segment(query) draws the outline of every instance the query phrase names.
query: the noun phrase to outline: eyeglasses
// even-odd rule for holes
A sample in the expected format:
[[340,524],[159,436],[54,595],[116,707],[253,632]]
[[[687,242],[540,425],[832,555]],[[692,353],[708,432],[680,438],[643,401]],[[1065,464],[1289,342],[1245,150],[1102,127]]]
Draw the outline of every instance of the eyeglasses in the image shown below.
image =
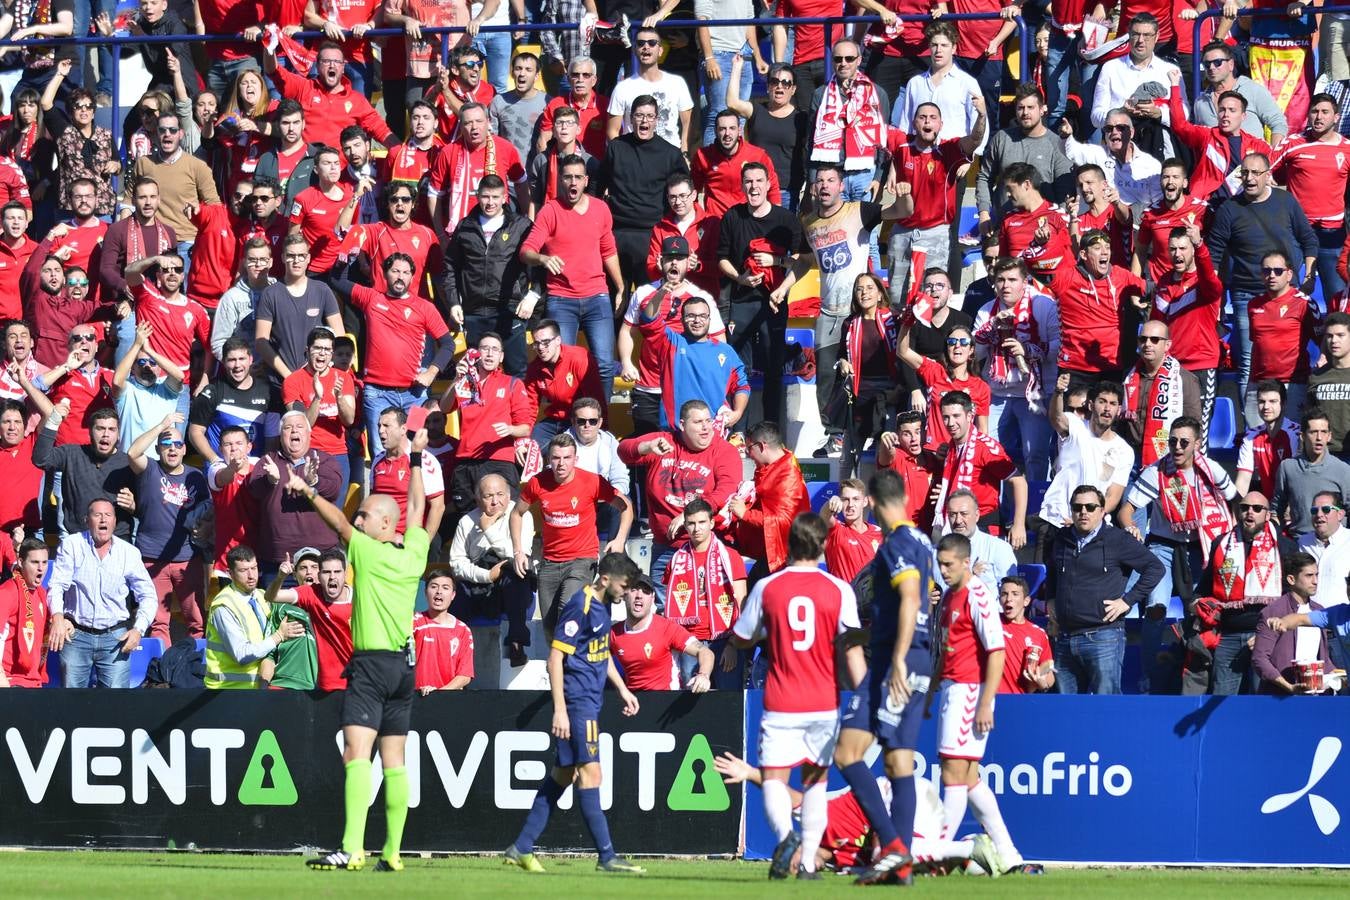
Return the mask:
[[73,108],[76,111],[89,111],[94,109],[94,104],[86,101],[76,103]]
[[1269,169],[1261,170],[1249,170],[1243,169],[1239,171],[1240,176],[1245,179],[1250,178],[1254,178],[1265,175],[1269,172]]
[[1208,68],[1213,68],[1221,66],[1230,61],[1228,58],[1215,58],[1203,60],[1203,65]]
[[296,261],[308,259],[310,254],[306,252],[304,253],[288,253],[284,255],[284,258],[289,261]]
[[186,446],[183,440],[171,440],[169,441],[162,441],[159,443],[159,447],[167,449],[172,448],[176,448],[180,449]]
[[167,274],[181,274],[185,271],[183,266],[163,266],[158,270],[162,273]]
[[1268,508],[1266,505],[1257,504],[1239,503],[1239,512],[1247,512],[1262,513],[1266,512]]
[[645,112],[643,113],[633,113],[631,117],[634,122],[641,121],[654,121],[657,117],[656,113],[652,112]]
[[1100,504],[1094,503],[1070,503],[1071,511],[1075,513],[1082,512],[1095,512],[1100,508]]
[[1155,344],[1164,342],[1170,340],[1170,338],[1164,336],[1148,335],[1140,335],[1138,339],[1139,343]]
[[87,287],[89,283],[89,279],[67,279],[66,282],[67,286],[74,287]]
[[970,338],[964,338],[948,337],[946,340],[946,346],[951,347],[962,346],[960,347],[970,346],[972,342]]
[[1261,275],[1268,275],[1281,276],[1289,270],[1285,267],[1269,266],[1263,266],[1261,269]]
[[705,313],[701,314],[697,313],[691,313],[685,312],[683,314],[683,318],[690,321],[709,321],[711,317],[709,313]]
[[1323,515],[1330,515],[1332,512],[1341,510],[1342,507],[1335,505],[1315,505],[1310,508],[1310,513],[1313,515],[1318,515],[1319,513]]
[[235,203],[243,203],[249,201],[252,196],[248,193],[239,193],[234,195],[233,199]]
[[553,335],[555,336],[544,338],[536,338],[535,341],[536,345],[543,346],[551,345],[552,343],[561,341],[560,335]]
[[694,197],[694,193],[685,190],[684,192],[672,193],[668,195],[668,200],[671,202],[683,202],[692,200]]
[[247,266],[254,267],[263,267],[270,266],[271,262],[270,257],[265,258],[260,257],[256,258],[246,258],[245,263]]
[[317,61],[319,65],[330,66],[345,66],[345,60],[341,58],[330,58],[328,59],[320,59]]
[[180,132],[180,128],[176,127],[160,127],[156,129],[158,134],[176,134]]
[[276,198],[271,195],[263,195],[253,194],[250,199],[255,203],[264,203],[269,202]]
[[770,86],[777,86],[785,88],[795,86],[795,81],[787,78],[772,78],[767,80]]
[[1129,32],[1129,39],[1133,41],[1140,40],[1156,39],[1158,35],[1156,31],[1152,33]]
[[583,426],[598,426],[601,422],[601,418],[597,417],[592,418],[586,417],[574,417],[573,421],[576,425]]
[[834,64],[844,64],[856,62],[859,58],[858,55],[837,55],[833,57]]
[[636,41],[636,46],[641,47],[655,47],[660,45],[660,39],[641,39]]
[[483,66],[483,61],[476,59],[462,60],[458,65],[463,68],[478,69]]
[[1193,439],[1174,437],[1170,437],[1168,440],[1168,447],[1184,450],[1187,449],[1194,441]]
[[73,340],[80,342],[94,342],[97,340],[96,335],[89,333],[82,333],[80,334],[72,334],[71,336]]

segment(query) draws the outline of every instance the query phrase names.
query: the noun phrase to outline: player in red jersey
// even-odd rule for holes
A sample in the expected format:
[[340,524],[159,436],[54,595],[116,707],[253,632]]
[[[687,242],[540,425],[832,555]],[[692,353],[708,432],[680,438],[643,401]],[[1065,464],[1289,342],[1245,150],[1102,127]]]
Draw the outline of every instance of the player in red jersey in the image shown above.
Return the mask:
[[[855,594],[849,585],[817,568],[823,555],[827,526],[817,514],[806,512],[793,519],[788,536],[788,566],[756,583],[733,631],[735,643],[745,648],[765,639],[770,661],[764,696],[764,710],[759,741],[759,761],[762,769],[765,814],[779,841],[768,873],[771,879],[787,878],[792,854],[800,847],[802,859],[798,879],[820,879],[815,857],[827,824],[826,779],[839,729],[836,636],[860,627]],[[801,837],[792,827],[792,802],[787,782],[793,768],[802,768]],[[857,686],[867,674],[862,646],[854,644],[846,652],[848,684]]]
[[47,621],[49,614],[47,595],[43,582],[47,570],[49,554],[46,544],[36,537],[20,540],[12,578],[0,588],[0,687],[42,687],[46,680],[45,655]]
[[706,644],[693,636],[688,630],[656,612],[656,588],[647,576],[641,576],[623,593],[627,617],[613,626],[610,637],[611,654],[615,657],[625,683],[630,690],[681,690],[675,654],[683,654],[697,659],[697,670],[689,680],[687,686],[691,693],[703,693],[709,691],[715,656]]
[[[865,484],[859,479],[853,478],[841,481],[838,495],[830,498],[827,507],[830,517],[826,519],[830,529],[825,545],[826,571],[851,584],[855,577],[874,557],[884,537],[879,526],[866,520],[870,507]],[[834,516],[842,516],[838,522]]]
[[463,690],[474,677],[474,648],[472,632],[468,626],[448,611],[456,593],[454,582],[449,571],[440,570],[429,573],[424,580],[428,609],[415,615],[413,623],[414,644],[416,649],[415,688],[423,696],[437,690]]
[[1026,618],[1026,610],[1031,601],[1030,586],[1025,578],[1011,574],[1000,581],[999,599],[1002,615],[1005,661],[998,693],[1017,694],[1049,690],[1055,682],[1053,659],[1049,640],[1044,630]]
[[971,542],[963,535],[954,533],[944,536],[938,544],[936,558],[943,579],[948,585],[937,613],[937,670],[940,681],[938,726],[945,820],[944,837],[951,837],[960,828],[968,803],[980,824],[993,840],[998,862],[992,875],[1020,865],[1022,860],[1003,821],[995,794],[980,778],[979,765],[994,724],[994,702],[1004,669],[1004,642],[996,597],[971,570]]
[[1131,269],[1135,275],[1142,276],[1147,268],[1150,279],[1156,283],[1162,281],[1172,267],[1171,260],[1165,251],[1173,228],[1186,228],[1204,223],[1208,214],[1208,207],[1203,199],[1189,196],[1189,181],[1188,168],[1182,160],[1174,158],[1162,162],[1160,177],[1161,201],[1143,213],[1135,242],[1135,253]]
[[300,583],[295,589],[284,589],[277,592],[276,601],[296,605],[309,615],[310,625],[316,645],[318,668],[316,688],[324,692],[346,690],[345,671],[353,653],[351,629],[352,591],[347,582],[347,560],[341,549],[333,548],[320,553],[312,548],[301,548],[295,555],[295,574]]

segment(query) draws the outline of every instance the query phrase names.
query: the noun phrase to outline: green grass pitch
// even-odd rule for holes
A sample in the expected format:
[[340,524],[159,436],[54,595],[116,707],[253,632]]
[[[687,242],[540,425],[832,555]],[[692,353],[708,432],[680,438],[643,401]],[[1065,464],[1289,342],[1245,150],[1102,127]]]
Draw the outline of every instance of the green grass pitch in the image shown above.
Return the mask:
[[[849,878],[829,875],[820,883],[766,882],[767,863],[721,860],[649,860],[645,877],[596,874],[593,858],[540,856],[549,872],[534,876],[484,857],[407,858],[404,873],[308,872],[299,856],[258,856],[191,853],[71,852],[19,851],[0,855],[9,897],[177,898],[210,895],[229,897],[431,897],[556,898],[564,896],[595,898],[675,897],[714,900],[739,897],[858,895]],[[1113,870],[1057,869],[1051,866],[1043,877],[1007,876],[993,883],[983,878],[919,878],[910,896],[979,897],[1089,897],[1230,898],[1235,897],[1348,896],[1350,873],[1328,870],[1172,870],[1150,869]]]

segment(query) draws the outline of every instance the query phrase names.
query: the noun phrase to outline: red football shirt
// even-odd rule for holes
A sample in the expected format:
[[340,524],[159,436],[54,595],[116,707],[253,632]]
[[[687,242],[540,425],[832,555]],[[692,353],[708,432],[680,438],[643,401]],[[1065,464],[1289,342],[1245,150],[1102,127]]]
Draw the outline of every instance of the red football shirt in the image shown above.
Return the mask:
[[972,160],[961,150],[961,138],[951,138],[926,148],[920,146],[916,139],[893,129],[887,149],[892,153],[898,179],[911,185],[915,211],[911,216],[898,222],[896,226],[904,228],[929,228],[951,223],[959,212],[959,202],[957,198],[958,168]]
[[941,639],[941,679],[966,684],[980,684],[983,679],[983,669],[986,658],[991,651],[1003,649],[1004,644],[998,599],[991,589],[978,577],[970,577],[963,588],[956,590],[949,588],[944,595],[938,617]]
[[697,189],[705,194],[704,207],[710,216],[720,217],[732,206],[746,201],[741,181],[742,168],[748,163],[757,162],[767,169],[769,181],[767,195],[776,204],[780,196],[779,182],[772,161],[764,150],[742,139],[733,155],[727,156],[718,143],[698,148],[691,164],[691,175]]
[[108,227],[107,223],[96,219],[92,224],[85,226],[76,225],[73,220],[65,223],[71,230],[53,242],[49,252],[54,253],[66,247],[73,248],[72,255],[62,264],[67,268],[78,266],[91,275],[91,296],[97,283],[96,270],[90,267],[93,253],[100,247]]
[[367,347],[365,374],[367,383],[378,386],[404,388],[412,384],[418,374],[427,336],[436,341],[448,334],[449,329],[438,310],[426,300],[414,295],[398,298],[360,285],[354,287],[351,298],[353,305],[365,314]]
[[579,141],[584,149],[593,157],[603,160],[606,154],[608,117],[606,112],[609,102],[607,97],[592,92],[589,105],[579,105],[572,95],[555,97],[548,102],[542,114],[539,124],[540,131],[553,131],[553,116],[557,109],[566,106],[577,111],[581,134]]
[[835,638],[848,630],[860,628],[855,595],[850,585],[814,566],[790,565],[756,583],[744,605],[733,633],[746,640],[765,637],[770,662],[763,702],[765,712],[834,714],[838,707]]
[[1121,320],[1122,310],[1132,306],[1132,298],[1141,297],[1147,292],[1144,282],[1128,270],[1113,265],[1104,279],[1090,278],[1081,267],[1070,264],[1062,268],[1051,286],[1051,292],[1059,304],[1061,343],[1059,361],[1061,367],[1082,372],[1102,372],[1117,369],[1120,365]]
[[143,282],[130,290],[136,303],[135,312],[137,322],[151,325],[153,329],[151,340],[156,350],[189,375],[185,382],[190,385],[190,365],[193,342],[198,341],[209,354],[211,345],[210,334],[212,324],[208,313],[201,305],[180,293],[176,299],[168,299],[150,282]]
[[458,676],[474,677],[474,648],[472,632],[466,624],[448,613],[448,621],[438,621],[428,617],[426,613],[418,613],[414,619],[413,627],[417,656],[415,672],[415,688],[443,688]]
[[[977,499],[979,515],[983,516],[998,510],[1001,483],[1016,471],[1016,466],[1000,443],[990,435],[980,434],[973,448],[969,488]],[[945,452],[962,452],[963,448],[952,449],[948,443],[944,448]]]
[[0,484],[6,485],[6,490],[0,492],[0,529],[8,533],[17,525],[23,525],[29,535],[42,526],[38,502],[44,471],[32,463],[32,455],[38,432],[34,430],[26,435],[13,447],[0,446]]
[[604,398],[598,369],[594,359],[586,348],[573,345],[562,345],[559,360],[550,367],[537,357],[528,364],[524,378],[530,402],[541,409],[544,418],[564,422],[570,419],[573,401],[581,397],[595,398],[602,403],[602,410],[606,408],[608,398]]
[[[337,400],[334,393],[334,388],[338,375],[342,374],[343,382],[341,395],[355,398],[355,379],[349,371],[331,367],[320,379],[325,399],[320,402],[319,413],[311,431],[311,447],[329,454],[346,455],[347,449],[345,437],[346,427],[340,418]],[[314,398],[314,372],[307,364],[289,375],[282,383],[282,406],[289,408],[292,403],[302,403],[307,409]]]
[[383,268],[384,261],[395,253],[406,253],[413,261],[413,291],[426,300],[431,296],[427,275],[428,271],[439,275],[442,268],[441,248],[430,227],[413,221],[404,228],[397,228],[383,222],[358,225],[352,229],[342,243],[340,258],[352,259],[359,252],[368,258],[373,290],[380,292],[388,290]]
[[1310,361],[1306,349],[1320,320],[1320,308],[1305,295],[1292,286],[1275,298],[1263,294],[1249,301],[1248,313],[1252,343],[1250,384],[1266,379],[1306,384],[1310,370]]
[[597,475],[577,468],[567,484],[559,485],[551,472],[546,469],[521,487],[520,500],[529,505],[539,504],[541,508],[543,551],[545,559],[558,562],[579,559],[596,559],[599,554],[596,503],[608,502],[618,496],[611,484]]
[[609,206],[597,198],[587,198],[586,212],[581,213],[555,199],[546,201],[521,249],[561,257],[567,261],[564,270],[560,275],[548,274],[546,280],[548,296],[579,299],[607,293],[607,284],[602,260],[617,253],[613,230],[613,218]]
[[209,466],[207,475],[212,497],[215,518],[214,533],[215,538],[213,572],[219,575],[228,575],[226,556],[231,549],[240,544],[254,545],[253,534],[254,525],[258,520],[259,513],[257,501],[248,490],[243,487],[248,471],[239,472],[232,481],[221,488],[216,489],[216,473],[225,466],[222,461]]
[[1261,491],[1267,498],[1275,496],[1277,470],[1283,461],[1294,457],[1300,445],[1300,425],[1283,417],[1278,427],[1272,434],[1263,423],[1248,429],[1240,446],[1237,461],[1237,471],[1252,473],[1251,489]]
[[610,638],[610,650],[622,672],[625,684],[632,690],[677,690],[681,688],[678,669],[675,660],[694,637],[683,627],[660,615],[653,615],[647,626],[637,631],[629,631],[625,622],[615,623]]
[[311,256],[308,270],[317,273],[327,273],[337,261],[340,242],[337,236],[337,225],[344,208],[352,200],[353,190],[349,185],[339,182],[337,186],[341,196],[335,199],[328,197],[317,187],[308,187],[296,195],[290,213],[290,223],[301,227],[301,233],[309,244]]
[[[407,453],[393,459],[382,452],[376,457],[371,468],[371,492],[391,496],[398,505],[400,513],[397,528],[400,533],[405,529],[408,491],[411,468]],[[434,453],[423,453],[422,460],[423,486],[426,499],[430,500],[445,495],[444,479],[438,459]]]
[[825,559],[827,571],[850,584],[858,572],[873,559],[884,536],[877,524],[865,523],[865,531],[859,532],[838,520],[830,529],[825,544]]
[[1082,236],[1093,230],[1104,231],[1111,239],[1111,261],[1113,265],[1129,268],[1130,263],[1133,238],[1133,220],[1122,223],[1116,215],[1114,205],[1108,204],[1102,212],[1094,213],[1089,209],[1079,213],[1079,232]]
[[1225,289],[1213,267],[1207,247],[1202,243],[1196,252],[1196,271],[1184,275],[1180,281],[1175,281],[1170,272],[1157,283],[1151,318],[1167,323],[1172,339],[1171,353],[1186,369],[1199,370],[1218,368],[1221,354],[1218,329]]
[[949,439],[942,421],[940,403],[942,396],[951,391],[964,391],[970,396],[975,406],[976,416],[989,416],[991,406],[991,390],[987,382],[975,375],[959,380],[953,379],[944,365],[930,359],[925,358],[917,373],[928,389],[927,404],[927,428],[925,448],[935,449]]
[[1020,694],[1034,691],[1035,685],[1024,677],[1027,650],[1033,646],[1041,648],[1038,666],[1053,660],[1052,650],[1045,631],[1029,620],[1016,624],[1003,619],[1002,626],[1004,645],[1004,665],[998,693]]
[[1138,240],[1150,249],[1148,258],[1151,280],[1161,282],[1171,268],[1168,246],[1171,231],[1177,227],[1187,227],[1191,224],[1204,223],[1209,208],[1204,201],[1194,197],[1185,197],[1180,209],[1172,210],[1161,203],[1145,211],[1140,221]]
[[1334,141],[1311,141],[1303,134],[1290,135],[1277,149],[1270,169],[1278,182],[1285,185],[1302,207],[1311,225],[1332,229],[1339,228],[1345,217],[1344,197],[1350,172],[1350,140],[1333,131]]
[[932,470],[900,448],[896,448],[895,455],[890,466],[904,481],[906,489],[906,515],[922,531],[926,533],[931,529],[933,513],[929,501],[930,487],[935,474]]
[[45,652],[46,627],[49,614],[46,588],[40,586],[32,591],[27,591],[18,577],[0,586],[0,657],[5,675],[13,687],[41,688],[46,681]]
[[302,585],[296,589],[296,605],[309,614],[316,645],[318,664],[317,689],[324,691],[346,690],[346,680],[343,674],[352,656],[353,648],[351,633],[352,604],[348,590],[341,599],[330,604],[324,601],[313,585]]
[[460,439],[456,459],[477,461],[491,459],[506,461],[514,459],[514,438],[496,435],[493,423],[505,423],[513,425],[533,425],[537,416],[537,408],[530,405],[523,382],[497,369],[483,379],[478,390],[478,399],[474,400],[471,389],[464,379],[455,380],[453,387],[460,418]]
[[[955,51],[955,56],[976,60],[987,59],[1000,61],[1003,57],[1002,45],[992,54],[987,54],[987,48],[1002,27],[1003,21],[998,18],[965,20],[958,23],[958,40]],[[987,14],[999,12],[1003,5],[1001,0],[951,0],[950,11],[957,14],[982,13]]]
[[92,412],[104,407],[116,407],[116,399],[119,392],[114,385],[114,371],[95,364],[96,368],[93,372],[76,370],[63,377],[49,393],[49,398],[53,404],[59,404],[62,399],[70,399],[70,411],[59,427],[55,443],[61,445],[70,443],[81,444],[87,442]]
[[[1066,217],[1047,200],[1031,213],[1014,210],[1005,217],[1000,227],[1001,255],[1023,258],[1035,277],[1048,281],[1066,261],[1072,264],[1073,254]],[[1044,224],[1050,228],[1050,238],[1044,245],[1032,245],[1036,232]]]

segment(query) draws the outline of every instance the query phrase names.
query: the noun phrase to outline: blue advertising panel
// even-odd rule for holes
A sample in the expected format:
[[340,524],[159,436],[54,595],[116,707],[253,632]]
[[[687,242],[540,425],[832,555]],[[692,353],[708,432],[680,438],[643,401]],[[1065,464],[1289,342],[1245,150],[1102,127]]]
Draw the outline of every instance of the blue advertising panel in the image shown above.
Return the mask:
[[[1340,821],[1350,805],[1350,698],[1087,697],[1055,696],[999,696],[984,771],[1019,850],[1029,860],[1134,863],[1229,863],[1350,865],[1350,823]],[[774,846],[758,790],[751,788],[746,797],[746,857],[767,858]],[[939,785],[935,718],[924,722],[916,770]],[[747,693],[747,757],[754,763],[763,696]],[[832,773],[831,793],[845,788],[837,773]],[[978,825],[969,817],[960,833],[978,831]],[[880,758],[868,759],[880,773]]]

